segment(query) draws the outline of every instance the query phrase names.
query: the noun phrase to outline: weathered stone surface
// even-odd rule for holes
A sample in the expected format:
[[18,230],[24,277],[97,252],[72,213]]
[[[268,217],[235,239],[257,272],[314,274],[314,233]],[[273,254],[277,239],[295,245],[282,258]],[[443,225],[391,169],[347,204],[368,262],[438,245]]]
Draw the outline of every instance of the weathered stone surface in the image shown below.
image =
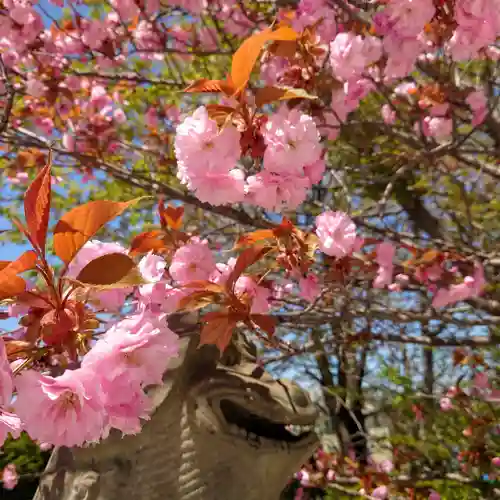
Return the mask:
[[164,377],[164,384],[151,390],[156,409],[150,421],[146,422],[141,433],[135,436],[122,436],[116,433],[97,445],[72,450],[61,448],[54,451],[34,500],[276,500],[288,479],[310,455],[318,443],[316,435],[310,432],[296,438],[285,429],[285,424],[313,425],[317,413],[307,394],[292,383],[274,380],[256,364],[254,347],[238,334],[220,359],[214,346],[197,347],[199,339],[193,328],[184,322],[172,326],[182,337],[182,355],[171,364]]

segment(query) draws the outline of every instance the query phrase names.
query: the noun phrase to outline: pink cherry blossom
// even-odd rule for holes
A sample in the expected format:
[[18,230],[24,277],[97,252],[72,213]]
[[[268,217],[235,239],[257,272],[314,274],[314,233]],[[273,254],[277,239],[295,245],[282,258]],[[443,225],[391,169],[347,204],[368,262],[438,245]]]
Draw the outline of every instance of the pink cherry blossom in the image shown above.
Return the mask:
[[488,111],[488,106],[487,99],[485,93],[481,90],[477,90],[468,95],[466,102],[470,107],[472,111],[473,115],[471,122],[472,126],[477,126],[482,123],[485,119],[487,115]]
[[498,15],[498,6],[495,0],[457,0],[455,7],[455,19],[457,26],[447,46],[450,53],[455,60],[462,60],[476,57],[478,51],[495,42],[500,26],[500,19]]
[[306,276],[300,278],[299,283],[300,296],[304,299],[309,302],[313,302],[319,296],[320,292],[319,280],[317,276],[310,273]]
[[166,262],[164,258],[158,255],[154,255],[152,251],[142,258],[138,266],[143,278],[152,283],[155,283],[161,280],[164,275],[166,267]]
[[397,34],[401,38],[405,38],[416,37],[431,20],[435,13],[435,8],[432,0],[389,0],[385,9],[374,17],[374,22],[377,29],[377,33],[384,35],[391,33]]
[[337,25],[335,13],[331,8],[327,1],[323,0],[300,0],[297,8],[296,15],[292,25],[298,33],[308,26],[312,26],[320,20],[323,21],[317,25],[316,34],[322,43],[328,43],[334,38],[337,32]]
[[271,115],[264,127],[263,136],[267,147],[264,154],[264,166],[266,171],[280,174],[297,175],[303,175],[303,167],[313,163],[320,159],[322,150],[320,143],[320,136],[313,118],[302,113],[296,108],[290,110],[285,106],[281,106],[277,112]]
[[377,245],[376,254],[376,261],[379,266],[376,277],[373,283],[374,288],[384,288],[392,283],[393,269],[394,268],[393,261],[396,251],[394,246],[387,241]]
[[141,429],[141,419],[145,420],[149,420],[149,413],[152,408],[152,402],[145,394],[139,382],[130,378],[126,372],[112,379],[105,376],[100,379],[103,395],[104,405],[108,418],[109,427],[117,429],[126,434],[137,434]]
[[390,82],[395,79],[402,78],[412,71],[416,60],[419,54],[425,49],[425,45],[421,39],[412,37],[408,38],[402,38],[391,33],[385,36],[383,40],[384,51],[388,54],[388,59],[384,71],[384,75],[386,82]]
[[55,378],[41,374],[33,370],[22,371],[16,378],[17,397],[14,406],[31,438],[59,446],[80,446],[86,442],[96,441],[100,438],[107,424],[100,385],[94,372],[81,368],[76,370],[67,370],[60,376]]
[[38,98],[43,96],[48,89],[44,83],[39,79],[34,76],[30,75],[26,82],[26,90],[27,94]]
[[394,465],[392,461],[387,459],[386,460],[382,460],[378,465],[379,470],[387,474],[391,473],[394,468]]
[[250,312],[253,314],[264,314],[270,311],[270,307],[269,300],[271,293],[268,288],[258,285],[253,278],[246,276],[242,276],[235,282],[234,291],[237,296],[241,296],[245,295],[251,299],[251,307]]
[[381,112],[384,123],[389,124],[389,125],[395,123],[396,119],[396,113],[394,109],[388,104],[384,104],[381,109]]
[[441,495],[435,491],[433,490],[431,490],[430,495],[429,494],[428,500],[439,500],[441,499]]
[[500,467],[500,456],[498,456],[493,458],[492,458],[491,462],[493,466],[498,467]]
[[319,239],[319,247],[322,252],[330,256],[339,258],[347,256],[354,250],[356,243],[356,227],[354,223],[345,213],[339,212],[327,211],[316,217],[316,233]]
[[242,170],[236,168],[226,172],[207,172],[202,175],[195,176],[191,176],[189,180],[189,188],[193,190],[200,201],[216,206],[217,205],[233,204],[243,201],[245,196],[245,176]]
[[164,314],[158,315],[145,310],[125,318],[111,327],[83,358],[82,367],[91,369],[94,373],[105,373],[107,379],[112,380],[126,372],[131,380],[145,385],[161,383],[162,376],[171,358],[176,356],[178,352],[178,336],[168,328]]
[[15,464],[9,463],[3,470],[1,475],[1,479],[3,484],[3,488],[8,489],[6,490],[11,490],[15,488],[18,482],[19,477],[18,476]]
[[442,288],[437,291],[432,302],[432,306],[436,308],[444,307],[451,304],[471,298],[479,296],[482,292],[486,284],[482,265],[476,264],[474,276],[469,276],[464,279],[463,283],[456,285],[452,285],[448,288]]
[[382,43],[378,38],[371,36],[366,36],[356,35],[350,32],[339,33],[330,45],[330,62],[334,75],[339,78],[345,80],[355,77],[361,76],[366,67],[380,59],[382,52]]
[[13,390],[12,370],[8,360],[4,341],[2,337],[0,337],[0,446],[3,444],[9,433],[15,438],[19,437],[21,430],[21,422],[18,416],[8,411],[11,405]]
[[371,497],[374,498],[383,500],[387,498],[389,493],[387,486],[383,485],[374,489],[371,494]]
[[452,400],[448,397],[444,397],[440,399],[440,406],[441,410],[446,411],[453,409],[453,404]]
[[443,140],[448,138],[451,136],[453,129],[453,124],[452,120],[447,118],[441,117],[436,117],[428,116],[423,119],[422,125],[422,130],[424,135],[429,137],[433,137],[438,140]]
[[322,180],[326,167],[324,159],[320,158],[320,159],[313,163],[304,166],[304,175],[308,178],[311,185],[318,184]]
[[169,269],[169,273],[174,280],[182,284],[192,281],[204,280],[208,280],[215,267],[215,263],[212,252],[206,243],[202,242],[196,242],[187,244],[177,250],[174,255]]
[[147,308],[152,312],[158,312],[169,313],[176,310],[179,300],[191,292],[191,290],[173,287],[166,281],[165,276],[166,263],[163,258],[151,252],[141,259],[138,267],[142,275],[149,283],[138,287],[136,293],[141,307],[143,306]]
[[306,198],[308,189],[311,185],[308,178],[293,175],[279,174],[275,174],[271,172],[264,171],[247,178],[247,196],[246,201],[261,207],[278,212],[284,209],[296,209]]
[[[127,253],[127,249],[119,244],[103,242],[96,240],[89,240],[79,251],[76,256],[68,267],[67,276],[72,278],[76,278],[79,272],[91,261],[106,254],[115,253]],[[99,292],[94,295],[103,309],[111,311],[118,311],[124,304],[126,297],[132,292],[132,288],[127,287],[113,290]]]
[[226,172],[232,169],[240,155],[240,148],[239,143],[240,135],[236,128],[231,125],[224,127],[220,132],[216,122],[209,117],[206,107],[199,107],[177,127],[174,145],[177,159],[189,166],[196,164],[193,168],[195,172],[201,173],[208,168],[214,168],[222,162],[226,164]]

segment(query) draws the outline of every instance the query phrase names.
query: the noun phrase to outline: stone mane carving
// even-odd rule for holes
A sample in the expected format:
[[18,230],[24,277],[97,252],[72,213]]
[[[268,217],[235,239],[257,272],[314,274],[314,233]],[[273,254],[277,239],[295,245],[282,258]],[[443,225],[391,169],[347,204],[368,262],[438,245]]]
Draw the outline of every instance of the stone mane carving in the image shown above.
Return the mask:
[[287,480],[307,459],[319,443],[316,435],[309,429],[296,436],[286,429],[285,425],[312,426],[317,416],[316,409],[305,392],[293,383],[274,379],[257,364],[255,346],[240,333],[236,335],[221,358],[215,346],[198,347],[199,339],[192,319],[184,315],[169,319],[171,327],[181,338],[181,355],[172,362],[163,379],[163,385],[151,389],[155,409],[150,421],[146,422],[140,435],[122,437],[120,433],[113,433],[99,444],[77,449],[55,449],[33,500],[277,500]]

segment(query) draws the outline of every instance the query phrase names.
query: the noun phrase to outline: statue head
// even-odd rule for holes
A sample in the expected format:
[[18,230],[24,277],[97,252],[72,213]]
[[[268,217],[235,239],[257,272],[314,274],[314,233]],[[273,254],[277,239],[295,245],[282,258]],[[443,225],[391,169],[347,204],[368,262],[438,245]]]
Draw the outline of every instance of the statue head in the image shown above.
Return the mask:
[[[307,393],[293,382],[273,379],[256,361],[256,346],[240,332],[235,333],[229,345],[222,355],[214,345],[200,345],[196,315],[171,315],[168,326],[179,335],[181,348],[178,358],[173,359],[161,385],[148,389],[155,407],[150,421],[145,423],[140,435],[123,437],[115,432],[98,445],[72,450],[73,468],[80,471],[90,467],[100,475],[101,489],[111,492],[95,499],[122,500],[124,493],[137,500],[171,499],[228,500],[276,500],[290,477],[307,459],[318,445],[318,439],[312,428],[318,412]],[[299,431],[293,432],[288,426],[295,426]],[[66,500],[70,497],[53,497],[58,500]]]

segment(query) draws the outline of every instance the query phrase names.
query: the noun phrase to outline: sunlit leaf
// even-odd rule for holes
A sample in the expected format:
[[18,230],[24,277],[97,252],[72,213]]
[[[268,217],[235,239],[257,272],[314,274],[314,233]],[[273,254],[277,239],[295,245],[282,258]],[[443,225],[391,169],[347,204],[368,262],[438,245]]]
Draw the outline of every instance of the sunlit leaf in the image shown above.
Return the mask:
[[163,239],[163,230],[153,230],[151,231],[143,232],[133,238],[129,251],[130,255],[138,255],[150,252],[151,251],[156,251],[165,249],[165,243]]
[[122,253],[109,253],[101,256],[89,262],[80,272],[76,277],[76,281],[84,284],[102,286],[102,285],[127,286],[131,286],[144,283],[145,282],[131,257]]
[[102,200],[92,201],[83,205],[76,207],[65,214],[57,224],[54,230],[54,252],[61,260],[67,264],[71,261],[83,245],[88,241],[106,224],[143,198],[137,198],[126,202],[119,202]]
[[258,88],[255,94],[255,101],[257,106],[260,107],[275,101],[294,99],[306,99],[313,100],[318,98],[315,96],[311,95],[302,89],[284,88],[269,86],[268,87]]
[[292,41],[298,39],[298,35],[291,27],[283,26],[275,30],[267,29],[253,35],[244,41],[233,56],[231,71],[231,79],[234,85],[236,93],[241,92],[246,86],[252,71],[261,51],[266,43],[271,40]]
[[48,226],[50,213],[51,191],[51,155],[49,155],[49,159],[47,164],[40,172],[28,188],[24,198],[24,209],[27,227],[33,244],[44,254]]

